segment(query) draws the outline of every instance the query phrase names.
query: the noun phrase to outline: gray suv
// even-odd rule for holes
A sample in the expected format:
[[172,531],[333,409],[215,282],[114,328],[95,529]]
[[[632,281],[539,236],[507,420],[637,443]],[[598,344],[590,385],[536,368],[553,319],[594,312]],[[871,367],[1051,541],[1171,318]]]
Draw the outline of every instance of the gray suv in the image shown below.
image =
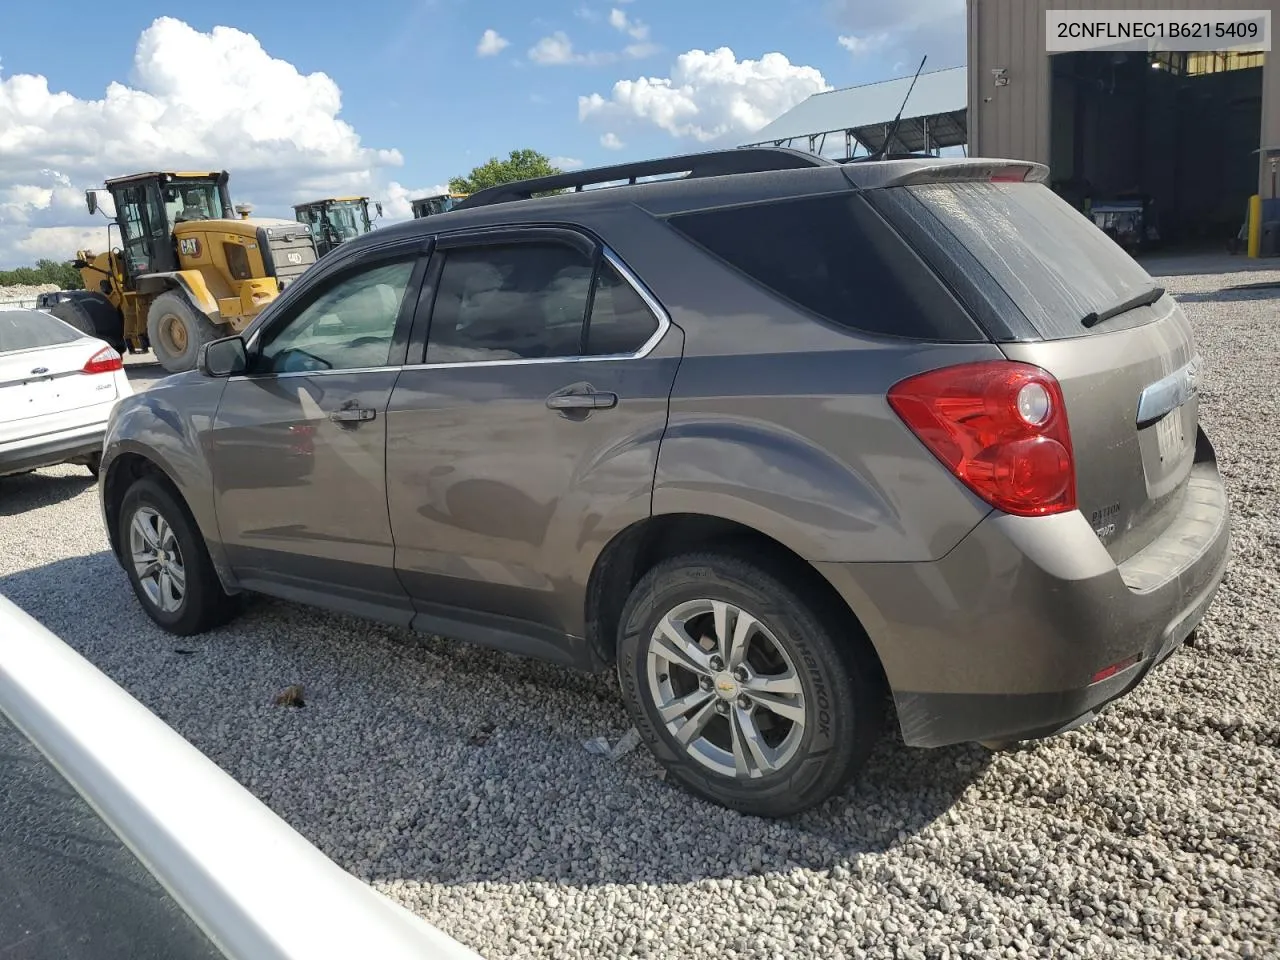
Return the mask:
[[344,245],[286,291],[242,335],[206,345],[198,366],[118,404],[106,441],[100,484],[106,530],[146,612],[167,631],[190,635],[227,621],[239,592],[254,591],[596,671],[616,669],[630,718],[675,781],[730,808],[766,816],[790,815],[840,792],[865,760],[892,705],[904,742],[915,747],[1046,737],[1084,722],[1137,684],[1193,632],[1221,581],[1228,556],[1228,506],[1210,442],[1198,425],[1198,358],[1186,316],[1141,267],[1044,185],[1045,168],[1021,162],[922,158],[843,164],[784,149],[739,149],[579,172],[486,189],[442,215],[386,228]]

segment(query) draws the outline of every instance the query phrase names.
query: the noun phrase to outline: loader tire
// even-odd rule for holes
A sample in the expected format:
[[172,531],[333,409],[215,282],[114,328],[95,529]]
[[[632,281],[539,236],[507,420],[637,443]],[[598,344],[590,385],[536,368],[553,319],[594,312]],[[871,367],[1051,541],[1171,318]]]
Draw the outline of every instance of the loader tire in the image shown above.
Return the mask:
[[147,331],[151,348],[161,366],[169,373],[177,373],[195,368],[201,345],[224,336],[222,329],[193,307],[185,297],[173,290],[157,296],[148,310]]
[[54,305],[48,312],[89,336],[104,340],[120,352],[124,347],[123,320],[120,314],[107,298],[99,294],[86,294]]

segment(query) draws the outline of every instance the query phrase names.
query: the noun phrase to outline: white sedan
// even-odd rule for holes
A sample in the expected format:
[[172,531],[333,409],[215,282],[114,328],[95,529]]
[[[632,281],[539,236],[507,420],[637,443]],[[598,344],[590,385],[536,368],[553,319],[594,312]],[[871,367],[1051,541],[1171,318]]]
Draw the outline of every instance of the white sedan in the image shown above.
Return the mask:
[[116,401],[133,393],[119,353],[104,341],[89,336],[47,313],[29,310],[0,310],[0,476],[28,472],[37,468],[63,463],[82,463],[96,476],[107,422]]

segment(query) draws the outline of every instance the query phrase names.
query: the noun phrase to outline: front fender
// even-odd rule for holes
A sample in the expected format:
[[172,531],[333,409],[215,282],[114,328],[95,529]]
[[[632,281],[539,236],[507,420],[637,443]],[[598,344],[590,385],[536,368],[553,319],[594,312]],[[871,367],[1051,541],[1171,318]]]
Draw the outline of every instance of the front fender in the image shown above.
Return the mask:
[[196,309],[209,317],[212,322],[221,323],[221,315],[218,299],[210,289],[203,274],[196,268],[174,271],[148,274],[138,277],[138,288],[140,292],[157,293],[175,287],[182,292]]
[[217,573],[228,591],[236,589],[236,582],[225,559],[215,513],[212,472],[201,441],[212,426],[226,381],[208,378],[193,370],[163,379],[149,389],[120,401],[112,414],[104,443],[99,489],[103,519],[114,551],[120,558],[121,552],[113,520],[114,512],[126,487],[118,471],[125,468],[131,457],[141,457],[165,475],[185,501],[205,542]]

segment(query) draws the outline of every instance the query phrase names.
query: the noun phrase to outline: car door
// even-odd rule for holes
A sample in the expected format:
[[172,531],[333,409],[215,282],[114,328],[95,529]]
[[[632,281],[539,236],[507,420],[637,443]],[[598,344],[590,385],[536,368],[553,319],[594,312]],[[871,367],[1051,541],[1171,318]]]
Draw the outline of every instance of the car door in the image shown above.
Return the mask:
[[402,623],[410,619],[408,599],[395,573],[385,485],[386,406],[401,367],[425,261],[420,243],[367,252],[330,271],[294,298],[249,341],[249,370],[227,382],[209,441],[218,525],[232,567],[241,582],[253,589]]
[[526,228],[440,238],[422,293],[431,318],[422,356],[413,347],[388,409],[388,502],[395,539],[397,570],[419,613],[419,626],[572,663],[581,653],[565,636],[582,637],[585,583],[596,554],[618,531],[649,515],[654,470],[683,339],[659,305],[615,255],[584,235],[563,228]]

